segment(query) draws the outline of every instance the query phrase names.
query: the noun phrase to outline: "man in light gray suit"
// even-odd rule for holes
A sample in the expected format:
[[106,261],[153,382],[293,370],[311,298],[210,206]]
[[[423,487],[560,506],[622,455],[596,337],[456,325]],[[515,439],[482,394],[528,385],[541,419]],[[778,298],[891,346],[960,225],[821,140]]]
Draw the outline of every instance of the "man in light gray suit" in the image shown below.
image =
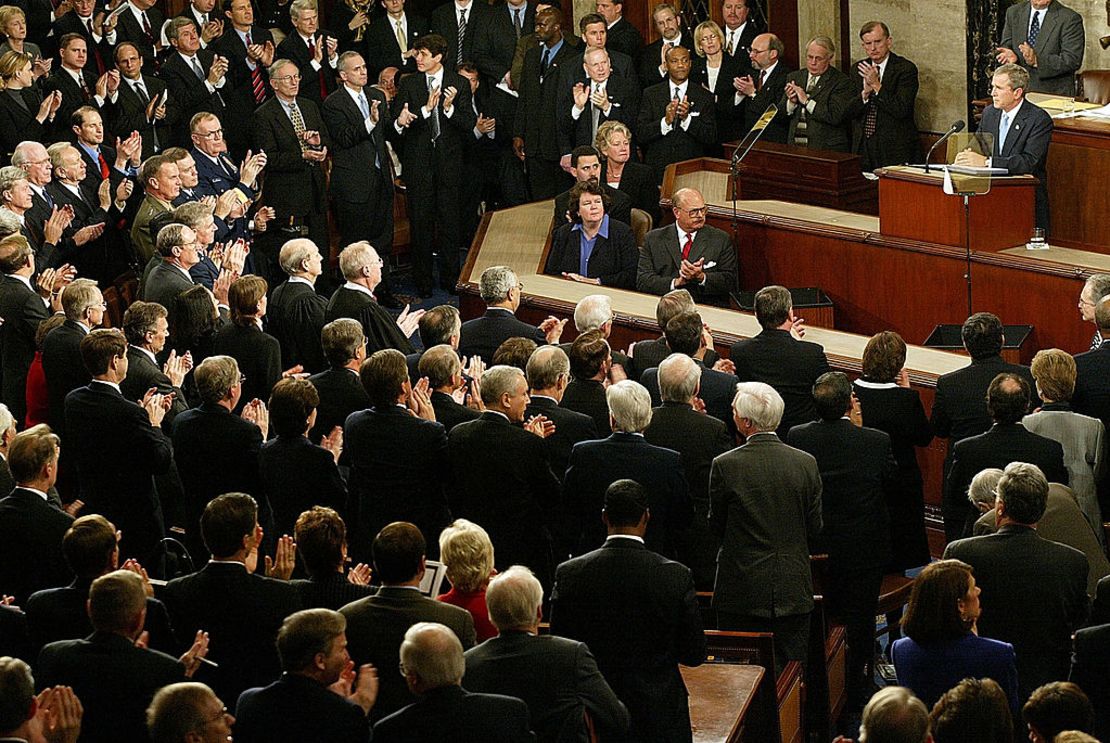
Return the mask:
[[721,540],[713,602],[718,615],[718,629],[774,633],[776,673],[790,660],[806,660],[813,593],[808,543],[822,531],[822,480],[814,456],[784,444],[775,433],[785,407],[782,398],[771,386],[757,382],[738,383],[733,405],[735,425],[747,443],[714,459],[710,475],[710,528]]
[[1000,64],[1017,63],[1030,73],[1029,91],[1071,96],[1075,95],[1075,74],[1082,64],[1085,50],[1085,37],[1082,18],[1078,13],[1055,0],[1031,0],[1010,6],[1007,11],[1000,45],[997,49],[996,59]]
[[158,303],[169,311],[173,308],[175,298],[184,291],[192,287],[194,283],[188,271],[200,261],[199,250],[196,233],[190,228],[182,224],[174,223],[166,226],[159,232],[156,244],[158,254],[162,256],[162,262],[152,268],[140,290],[141,300]]

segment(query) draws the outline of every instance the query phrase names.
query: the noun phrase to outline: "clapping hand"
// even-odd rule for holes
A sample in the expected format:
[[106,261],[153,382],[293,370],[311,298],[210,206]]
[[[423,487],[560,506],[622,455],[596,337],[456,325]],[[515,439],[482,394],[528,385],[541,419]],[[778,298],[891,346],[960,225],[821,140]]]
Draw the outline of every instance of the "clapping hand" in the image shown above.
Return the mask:
[[523,429],[542,438],[546,438],[554,434],[556,429],[555,423],[542,415],[536,415],[528,419]]
[[396,323],[406,338],[411,337],[414,332],[418,329],[419,322],[425,313],[423,309],[410,312],[409,305],[406,305],[396,320]]
[[284,580],[288,580],[292,574],[295,564],[296,545],[293,538],[288,535],[284,535],[278,540],[274,559],[266,555],[265,560],[265,572],[268,577]]
[[200,666],[208,651],[209,643],[209,637],[208,633],[202,630],[198,630],[195,637],[194,642],[188,651],[181,656],[179,660],[185,668],[185,674],[186,678],[192,678],[196,671]]
[[339,460],[343,449],[343,429],[339,426],[335,426],[329,434],[321,437],[320,446],[331,453],[337,464]]

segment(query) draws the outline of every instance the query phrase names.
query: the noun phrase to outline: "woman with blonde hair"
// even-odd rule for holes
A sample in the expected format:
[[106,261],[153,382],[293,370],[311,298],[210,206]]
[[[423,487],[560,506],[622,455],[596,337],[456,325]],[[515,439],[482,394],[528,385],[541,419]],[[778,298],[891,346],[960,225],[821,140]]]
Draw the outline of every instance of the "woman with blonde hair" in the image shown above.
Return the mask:
[[51,60],[42,58],[40,47],[34,43],[26,41],[27,33],[27,25],[26,14],[22,8],[12,5],[2,5],[0,9],[0,34],[6,39],[0,45],[0,56],[9,51],[16,51],[30,55],[33,61],[33,75],[36,79],[43,76],[49,72],[51,65]]
[[33,58],[30,54],[16,51],[8,51],[0,55],[0,83],[4,87],[0,94],[0,142],[7,162],[18,143],[24,140],[46,141],[46,123],[52,122],[61,102],[61,93],[56,91],[43,98],[34,85]]
[[617,121],[609,121],[599,126],[594,145],[602,157],[601,182],[628,195],[634,208],[643,210],[652,216],[653,224],[658,225],[660,218],[659,202],[660,191],[651,167],[633,160],[632,133],[624,123]]
[[735,94],[733,79],[745,73],[743,61],[724,52],[724,34],[718,25],[711,20],[700,23],[693,32],[694,50],[697,56],[693,63],[689,79],[714,94],[719,141],[727,142],[739,135],[732,101]]
[[465,519],[457,519],[442,531],[439,538],[440,558],[446,569],[446,575],[452,586],[447,593],[439,596],[438,600],[466,609],[473,616],[477,642],[482,642],[498,634],[489,618],[485,597],[486,589],[494,573],[494,548],[487,532],[480,526]]

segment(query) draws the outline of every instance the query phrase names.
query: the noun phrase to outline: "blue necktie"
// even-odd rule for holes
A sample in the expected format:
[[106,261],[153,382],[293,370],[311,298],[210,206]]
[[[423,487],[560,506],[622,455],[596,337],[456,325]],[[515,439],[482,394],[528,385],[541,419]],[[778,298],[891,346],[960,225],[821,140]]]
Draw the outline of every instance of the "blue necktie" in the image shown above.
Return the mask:
[[999,126],[999,132],[997,144],[998,153],[1001,155],[1004,147],[1011,121],[1010,120],[1010,115],[1007,111],[1001,114],[1001,120]]
[[1035,47],[1036,41],[1041,27],[1040,20],[1040,13],[1034,10],[1027,38],[1028,43],[1031,47]]

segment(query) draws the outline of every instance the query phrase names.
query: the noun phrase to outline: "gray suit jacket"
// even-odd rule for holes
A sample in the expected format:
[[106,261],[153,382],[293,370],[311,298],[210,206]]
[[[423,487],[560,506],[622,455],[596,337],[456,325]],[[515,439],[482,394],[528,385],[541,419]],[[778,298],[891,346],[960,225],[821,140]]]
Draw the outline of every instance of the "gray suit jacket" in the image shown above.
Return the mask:
[[[719,229],[706,225],[696,232],[688,259],[692,263],[703,257],[706,265],[716,263],[713,267],[706,269],[705,285],[686,284],[681,287],[689,290],[696,303],[727,304],[730,292],[736,289],[738,268],[735,250],[727,233]],[[681,263],[681,248],[679,244],[677,226],[673,224],[650,231],[646,236],[638,265],[636,287],[638,291],[662,296],[671,290],[671,281],[678,277]]]
[[1023,2],[1011,6],[1007,11],[1000,46],[1013,50],[1017,57],[1017,62],[1030,73],[1029,91],[1051,93],[1069,96],[1075,95],[1075,74],[1082,64],[1085,47],[1085,36],[1082,17],[1076,12],[1054,0],[1045,13],[1034,47],[1037,58],[1037,67],[1027,65],[1019,46],[1027,42],[1031,13],[1031,3]]
[[721,541],[713,604],[718,611],[767,618],[773,618],[808,613],[813,607],[813,589],[809,556],[809,541],[817,537],[823,528],[821,497],[823,484],[814,456],[784,444],[773,432],[751,436],[745,444],[716,458],[710,472],[710,528]]
[[190,277],[175,266],[168,264],[163,261],[153,267],[140,290],[141,300],[155,302],[161,305],[169,311],[173,311],[174,301],[177,296],[194,285]]
[[1070,487],[1080,508],[1093,529],[1101,535],[1102,516],[1095,485],[1103,478],[1105,466],[1104,452],[1105,440],[1105,428],[1100,420],[1071,411],[1070,406],[1065,404],[1046,404],[1040,411],[1023,417],[1022,423],[1027,430],[1058,442],[1063,447],[1065,467],[1068,471]]
[[[807,112],[807,148],[848,152],[851,148],[851,118],[848,114],[855,92],[853,78],[831,66],[820,76],[810,97],[814,104],[812,112]],[[789,119],[787,143],[793,144],[802,107],[796,106],[792,114],[787,114],[788,102],[784,93],[779,102],[778,116]],[[805,68],[788,74],[787,80],[795,83],[804,89],[808,83],[809,73]]]

